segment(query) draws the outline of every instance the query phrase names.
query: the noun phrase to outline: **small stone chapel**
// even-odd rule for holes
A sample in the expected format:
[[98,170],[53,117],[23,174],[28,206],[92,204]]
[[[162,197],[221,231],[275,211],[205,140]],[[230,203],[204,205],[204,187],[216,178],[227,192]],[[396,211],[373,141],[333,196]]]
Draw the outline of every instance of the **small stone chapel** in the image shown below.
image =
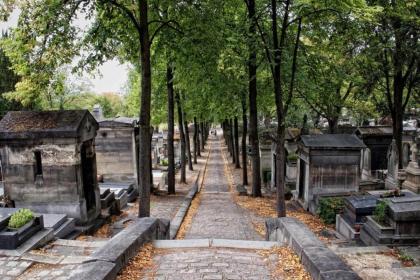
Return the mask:
[[42,112],[24,111],[8,112],[0,122],[0,159],[2,163],[4,187],[5,194],[13,201],[15,207],[22,208],[27,208],[40,213],[53,213],[66,214],[70,217],[75,218],[79,224],[87,223],[97,218],[100,213],[100,196],[97,178],[95,144],[95,138],[98,128],[98,124],[88,110],[64,110],[62,111],[46,111]]

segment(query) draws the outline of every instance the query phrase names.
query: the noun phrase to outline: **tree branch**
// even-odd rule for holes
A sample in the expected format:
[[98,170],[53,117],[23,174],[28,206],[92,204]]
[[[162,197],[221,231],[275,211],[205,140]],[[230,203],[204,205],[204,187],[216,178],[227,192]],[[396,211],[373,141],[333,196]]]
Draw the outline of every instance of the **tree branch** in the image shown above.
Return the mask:
[[139,33],[141,32],[141,27],[135,16],[133,12],[125,6],[120,3],[117,2],[117,0],[105,0],[108,2],[118,8],[127,15]]
[[268,43],[267,43],[262,30],[261,26],[259,24],[257,20],[256,23],[256,24],[261,37],[263,42],[264,47],[266,54],[267,60],[268,60],[270,65],[270,69],[273,75],[274,75],[273,61],[272,60],[268,46]]
[[176,31],[181,34],[184,34],[181,30],[169,24],[172,23],[176,23],[179,27],[179,25],[176,21],[172,20],[168,20],[168,21],[163,22],[155,31],[152,35],[150,40],[150,44],[151,46],[155,37],[162,28],[166,26],[170,28],[175,30]]
[[302,25],[301,27],[302,22],[302,18],[300,18],[298,22],[298,29],[296,37],[295,45],[293,54],[292,67],[292,73],[290,85],[289,90],[289,94],[286,102],[284,111],[286,116],[292,99],[294,86],[295,77],[297,70],[297,57],[299,46],[300,36]]

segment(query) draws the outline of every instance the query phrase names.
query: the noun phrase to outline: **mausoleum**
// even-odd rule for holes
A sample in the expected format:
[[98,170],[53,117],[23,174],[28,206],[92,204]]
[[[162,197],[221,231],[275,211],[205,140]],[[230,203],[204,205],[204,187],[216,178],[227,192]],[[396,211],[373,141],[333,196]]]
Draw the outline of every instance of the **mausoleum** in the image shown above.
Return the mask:
[[100,213],[100,196],[97,181],[95,141],[98,124],[91,114],[86,110],[69,110],[67,111],[52,111],[38,112],[30,111],[8,112],[0,122],[0,159],[2,163],[4,186],[4,191],[18,208],[28,208],[39,213],[53,213],[66,214],[70,217],[76,218],[79,223],[86,223],[98,217]]
[[302,135],[299,145],[298,152],[299,159],[297,165],[297,198],[304,208],[309,209],[312,213],[316,211],[318,199],[325,196],[336,196],[350,194],[358,191],[360,178],[360,150],[366,147],[361,140],[354,135],[346,134],[324,134],[322,135]]
[[102,175],[105,181],[121,182],[126,181],[130,181],[137,182],[137,164],[138,144],[135,137],[138,136],[138,128],[136,119],[119,117],[117,118],[104,120],[99,122],[99,130],[95,140],[96,144],[97,162],[97,166],[98,174]]

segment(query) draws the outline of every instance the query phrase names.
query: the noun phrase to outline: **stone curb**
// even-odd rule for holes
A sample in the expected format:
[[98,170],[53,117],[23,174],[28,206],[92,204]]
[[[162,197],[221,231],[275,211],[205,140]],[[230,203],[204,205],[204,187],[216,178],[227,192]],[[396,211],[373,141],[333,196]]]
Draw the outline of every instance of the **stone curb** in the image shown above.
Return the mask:
[[198,181],[201,173],[200,170],[197,176],[193,185],[186,196],[185,196],[183,201],[175,216],[171,221],[170,226],[170,239],[174,239],[176,236],[190,206],[192,201],[196,194],[198,190]]
[[70,277],[71,280],[89,279],[106,280],[115,279],[118,273],[124,266],[128,264],[129,260],[137,254],[139,249],[147,242],[156,239],[169,239],[169,220],[150,218],[139,218],[125,229],[113,237],[103,246],[95,251],[91,256],[91,261],[79,265],[76,270],[73,271]]
[[156,248],[166,249],[189,248],[221,248],[244,249],[258,249],[256,250],[265,249],[270,249],[277,246],[282,246],[283,244],[279,242],[262,241],[244,240],[217,239],[216,239],[190,239],[186,240],[157,240],[153,241],[153,246]]
[[[191,189],[185,197],[183,202],[177,212],[175,216],[171,221],[170,226],[170,239],[175,239],[175,238],[184,219],[187,213],[192,201],[197,193],[201,191],[201,189],[204,179],[206,173],[207,165],[210,153],[210,149],[209,149],[204,168],[202,173],[201,170],[200,170]],[[200,174],[202,179],[200,184],[198,183],[200,178]]]
[[322,242],[316,237],[314,233],[307,228],[307,226],[300,221],[289,217],[284,217],[282,218],[272,218],[266,220],[266,240],[282,242],[290,246],[299,257],[302,263],[313,279],[318,280],[330,279],[357,280],[361,279],[357,274]]

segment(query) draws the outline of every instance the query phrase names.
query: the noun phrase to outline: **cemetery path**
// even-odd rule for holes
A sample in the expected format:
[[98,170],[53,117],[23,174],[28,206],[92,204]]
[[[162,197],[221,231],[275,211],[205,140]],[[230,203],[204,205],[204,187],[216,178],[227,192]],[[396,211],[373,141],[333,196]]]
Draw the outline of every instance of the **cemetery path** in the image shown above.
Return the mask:
[[158,268],[146,271],[142,279],[169,280],[177,280],[181,279],[185,280],[210,279],[250,279],[267,280],[271,279],[271,261],[254,250],[220,248],[198,249],[194,249],[158,250],[153,260]]
[[[163,241],[168,247],[155,244],[153,259],[153,267],[145,270],[143,274],[142,279],[234,279],[272,279],[273,265],[278,258],[270,253],[271,257],[264,255],[262,248],[271,242],[259,241],[263,239],[254,229],[248,213],[237,205],[233,199],[230,189],[227,171],[227,163],[223,155],[224,146],[221,139],[213,136],[208,139],[210,152],[207,169],[198,199],[199,203],[183,240]],[[208,242],[208,246],[202,244]]]
[[222,140],[213,136],[207,141],[212,142],[209,146],[211,149],[203,186],[200,195],[200,204],[189,229],[186,234],[185,239],[215,238],[224,239],[247,240],[262,240],[262,237],[255,231],[248,214],[233,201],[226,172],[227,168],[222,152]]

